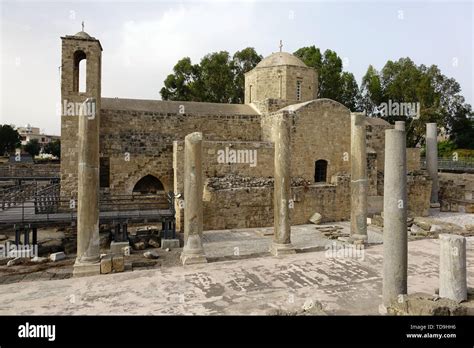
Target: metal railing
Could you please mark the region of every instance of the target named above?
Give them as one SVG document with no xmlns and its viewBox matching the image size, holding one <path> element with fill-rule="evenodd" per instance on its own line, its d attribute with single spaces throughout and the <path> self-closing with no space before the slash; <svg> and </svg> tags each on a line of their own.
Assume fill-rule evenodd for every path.
<svg viewBox="0 0 474 348">
<path fill-rule="evenodd" d="M 450 158 L 446 158 L 438 157 L 438 170 L 457 170 L 474 171 L 474 158 L 464 158 L 456 160 Z M 426 158 L 422 157 L 421 159 L 421 168 L 426 170 Z"/>
<path fill-rule="evenodd" d="M 1 210 L 5 210 L 9 208 L 14 207 L 24 202 L 29 199 L 35 194 L 37 187 L 37 182 L 31 182 L 20 185 L 13 186 L 0 190 L 0 206 Z"/>
<path fill-rule="evenodd" d="M 59 184 L 54 184 L 37 191 L 33 198 L 29 198 L 17 199 L 14 207 L 0 211 L 0 225 L 26 224 L 38 224 L 72 222 L 77 221 L 77 198 L 70 199 L 59 196 Z M 174 208 L 174 197 L 173 193 L 165 194 L 164 192 L 160 194 L 148 195 L 118 195 L 104 196 L 99 199 L 99 217 L 101 222 L 107 221 L 127 219 L 141 221 L 169 221 L 174 220 L 175 213 Z"/>
</svg>

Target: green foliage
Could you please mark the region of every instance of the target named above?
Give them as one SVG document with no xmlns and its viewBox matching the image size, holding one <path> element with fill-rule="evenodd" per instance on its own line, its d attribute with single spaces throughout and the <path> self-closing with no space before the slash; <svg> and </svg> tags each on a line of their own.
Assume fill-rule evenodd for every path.
<svg viewBox="0 0 474 348">
<path fill-rule="evenodd" d="M 445 140 L 445 141 L 438 142 L 437 146 L 438 148 L 438 157 L 450 157 L 452 154 L 455 149 L 456 151 L 456 146 L 453 142 L 449 140 Z"/>
<path fill-rule="evenodd" d="M 49 143 L 44 146 L 43 151 L 45 153 L 50 154 L 56 157 L 60 158 L 61 150 L 61 145 L 60 140 L 55 140 Z"/>
<path fill-rule="evenodd" d="M 397 120 L 405 120 L 407 129 L 407 146 L 424 145 L 425 126 L 429 122 L 435 122 L 449 135 L 449 139 L 459 148 L 474 149 L 474 113 L 471 107 L 460 94 L 461 90 L 460 85 L 453 79 L 442 74 L 437 66 L 418 66 L 408 57 L 393 61 L 389 60 L 379 72 L 371 64 L 363 77 L 360 90 L 352 73 L 343 71 L 342 59 L 333 50 L 326 50 L 323 54 L 315 45 L 301 48 L 293 53 L 308 66 L 318 70 L 318 97 L 336 100 L 353 111 L 365 110 L 368 116 L 381 116 L 379 106 L 390 101 L 397 103 L 420 103 L 420 117 L 415 118 L 411 115 L 402 114 L 396 117 L 390 116 L 383 117 L 392 124 Z M 174 66 L 173 71 L 166 79 L 160 93 L 164 100 L 192 101 L 226 103 L 244 103 L 244 74 L 255 67 L 263 58 L 253 49 L 249 47 L 235 53 L 232 57 L 225 51 L 217 52 L 206 55 L 199 64 L 193 64 L 188 57 L 182 59 Z"/>
<path fill-rule="evenodd" d="M 199 65 L 192 65 L 189 57 L 186 57 L 177 62 L 173 69 L 174 74 L 168 75 L 164 82 L 164 86 L 160 92 L 163 100 L 198 101 L 200 101 L 197 94 L 196 81 L 199 77 Z"/>
<path fill-rule="evenodd" d="M 235 90 L 233 94 L 232 101 L 234 103 L 244 103 L 245 89 L 245 78 L 244 74 L 249 71 L 253 69 L 263 58 L 261 55 L 257 54 L 254 48 L 248 47 L 240 51 L 238 51 L 233 55 L 232 67 L 234 75 L 234 86 Z"/>
<path fill-rule="evenodd" d="M 14 152 L 16 148 L 20 146 L 21 138 L 17 130 L 13 129 L 11 125 L 0 125 L 0 156 L 5 154 L 9 155 Z"/>
<path fill-rule="evenodd" d="M 23 149 L 33 157 L 38 155 L 40 153 L 41 147 L 39 143 L 38 139 L 32 139 L 25 145 L 24 145 Z"/>
<path fill-rule="evenodd" d="M 295 52 L 293 54 L 301 59 L 307 66 L 312 67 L 318 71 L 318 98 L 327 98 L 335 100 L 341 103 L 353 111 L 360 111 L 361 102 L 359 89 L 356 81 L 352 73 L 343 72 L 343 66 L 341 58 L 333 50 L 326 50 L 322 55 L 319 48 L 312 46 L 301 48 Z"/>
<path fill-rule="evenodd" d="M 193 65 L 188 57 L 182 59 L 173 67 L 173 74 L 168 75 L 160 92 L 163 100 L 194 101 L 224 103 L 244 103 L 244 74 L 255 67 L 262 58 L 262 56 L 257 54 L 254 48 L 249 47 L 235 53 L 231 59 L 228 52 L 222 51 L 209 54 L 202 58 L 200 64 Z"/>
<path fill-rule="evenodd" d="M 429 67 L 422 65 L 416 66 L 410 58 L 402 58 L 397 61 L 388 61 L 379 73 L 370 65 L 362 81 L 361 90 L 364 108 L 369 116 L 381 116 L 378 109 L 381 104 L 391 101 L 397 103 L 419 103 L 419 118 L 412 115 L 402 114 L 397 117 L 386 115 L 383 118 L 392 123 L 398 120 L 405 120 L 407 125 L 407 146 L 423 145 L 427 122 L 436 122 L 441 130 L 441 125 L 457 147 L 474 148 L 474 125 L 470 118 L 473 114 L 470 105 L 465 103 L 464 98 L 459 94 L 461 89 L 458 83 L 452 78 L 448 78 L 442 74 L 437 66 L 433 65 Z"/>
</svg>

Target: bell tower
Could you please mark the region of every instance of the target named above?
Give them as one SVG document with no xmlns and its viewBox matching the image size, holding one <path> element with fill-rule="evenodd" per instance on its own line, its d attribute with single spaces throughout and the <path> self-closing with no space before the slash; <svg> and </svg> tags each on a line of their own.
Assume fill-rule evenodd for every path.
<svg viewBox="0 0 474 348">
<path fill-rule="evenodd" d="M 97 130 L 100 122 L 101 82 L 101 63 L 102 47 L 99 41 L 82 30 L 78 34 L 61 37 L 62 45 L 61 72 L 61 158 L 61 196 L 68 198 L 73 197 L 77 191 L 78 169 L 78 120 L 81 113 L 95 118 L 97 123 Z M 94 100 L 94 105 L 87 103 L 89 107 L 84 109 L 81 107 L 87 99 Z"/>
</svg>

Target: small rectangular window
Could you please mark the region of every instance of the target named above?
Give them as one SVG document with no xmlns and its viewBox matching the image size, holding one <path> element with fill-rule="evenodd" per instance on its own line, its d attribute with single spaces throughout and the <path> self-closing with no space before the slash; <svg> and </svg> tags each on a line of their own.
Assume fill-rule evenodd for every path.
<svg viewBox="0 0 474 348">
<path fill-rule="evenodd" d="M 100 160 L 100 168 L 99 172 L 100 182 L 100 187 L 103 188 L 108 188 L 110 185 L 110 161 L 108 157 L 101 157 Z"/>
<path fill-rule="evenodd" d="M 296 97 L 297 101 L 301 101 L 301 95 L 302 89 L 301 91 L 302 86 L 302 82 L 301 80 L 297 80 L 296 91 Z"/>
</svg>

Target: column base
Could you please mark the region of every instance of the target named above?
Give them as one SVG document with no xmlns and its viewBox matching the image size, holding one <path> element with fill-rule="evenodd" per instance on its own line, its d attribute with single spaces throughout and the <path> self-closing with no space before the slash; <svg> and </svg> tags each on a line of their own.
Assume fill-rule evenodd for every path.
<svg viewBox="0 0 474 348">
<path fill-rule="evenodd" d="M 294 246 L 290 243 L 278 243 L 272 242 L 270 249 L 271 254 L 275 256 L 294 254 L 296 253 Z"/>
<path fill-rule="evenodd" d="M 181 254 L 180 259 L 184 267 L 184 265 L 200 264 L 207 263 L 207 259 L 204 253 L 205 252 L 198 253 L 194 253 L 184 252 L 184 250 Z"/>
<path fill-rule="evenodd" d="M 112 241 L 110 245 L 110 253 L 114 255 L 117 254 L 119 254 L 124 255 L 124 251 L 123 248 L 126 247 L 130 246 L 130 244 L 128 241 L 124 242 L 118 242 Z"/>
<path fill-rule="evenodd" d="M 353 234 L 349 236 L 349 241 L 355 244 L 367 244 L 368 240 L 368 235 L 366 234 Z"/>
<path fill-rule="evenodd" d="M 73 268 L 73 277 L 80 277 L 89 276 L 100 275 L 101 273 L 101 266 L 100 262 L 94 263 L 86 263 L 80 262 L 76 260 L 76 261 Z"/>
<path fill-rule="evenodd" d="M 440 203 L 438 202 L 434 203 L 430 203 L 430 208 L 440 208 Z"/>
<path fill-rule="evenodd" d="M 168 249 L 166 248 L 173 249 L 180 248 L 180 243 L 179 239 L 161 239 L 161 249 Z"/>
</svg>

